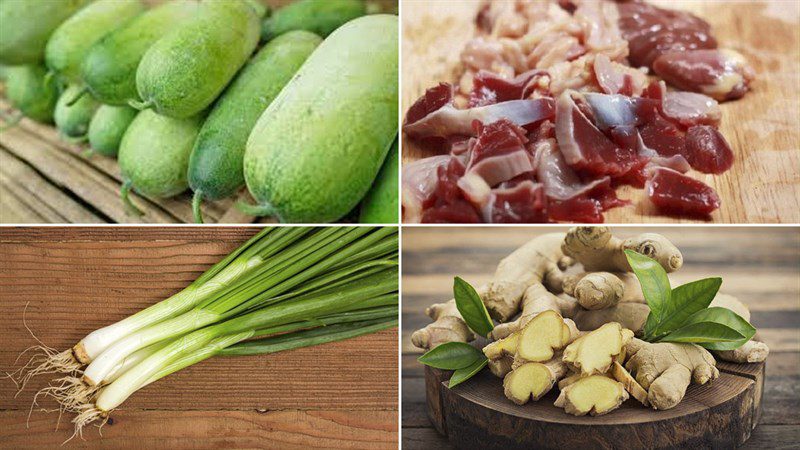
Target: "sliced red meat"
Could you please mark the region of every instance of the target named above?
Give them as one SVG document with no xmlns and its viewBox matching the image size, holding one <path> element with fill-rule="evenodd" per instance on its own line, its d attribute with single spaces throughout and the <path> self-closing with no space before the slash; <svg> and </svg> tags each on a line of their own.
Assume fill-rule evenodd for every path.
<svg viewBox="0 0 800 450">
<path fill-rule="evenodd" d="M 697 217 L 706 216 L 720 207 L 720 199 L 716 192 L 709 186 L 700 181 L 667 168 L 654 168 L 651 173 L 651 177 L 648 181 L 645 188 L 648 198 L 662 213 L 673 215 Z"/>
<path fill-rule="evenodd" d="M 409 223 L 417 223 L 421 221 L 424 205 L 432 196 L 436 188 L 438 168 L 445 167 L 449 162 L 452 156 L 446 155 L 439 155 L 418 160 L 403 166 L 402 175 L 402 201 L 403 221 Z"/>
<path fill-rule="evenodd" d="M 437 167 L 437 177 L 436 186 L 431 199 L 425 202 L 433 205 L 423 211 L 421 218 L 421 223 L 475 223 L 482 222 L 479 214 L 469 202 L 464 199 L 461 191 L 457 184 L 459 179 L 464 176 L 465 168 L 457 158 L 450 158 L 448 164 Z"/>
<path fill-rule="evenodd" d="M 662 107 L 663 112 L 666 117 L 687 127 L 698 124 L 717 125 L 721 118 L 721 111 L 716 100 L 703 94 L 679 91 L 677 92 L 670 92 L 665 95 Z"/>
<path fill-rule="evenodd" d="M 683 155 L 685 144 L 684 132 L 674 124 L 659 113 L 655 113 L 650 121 L 639 127 L 642 140 L 645 146 L 653 150 L 660 156 L 665 157 L 669 157 L 677 155 Z"/>
<path fill-rule="evenodd" d="M 533 70 L 525 72 L 510 80 L 503 78 L 498 75 L 488 71 L 482 70 L 473 77 L 473 90 L 470 95 L 469 106 L 472 107 L 484 106 L 512 100 L 519 100 L 527 98 L 533 91 L 539 78 L 546 75 L 546 72 L 539 70 Z"/>
<path fill-rule="evenodd" d="M 453 101 L 454 91 L 453 86 L 448 83 L 441 83 L 438 85 L 430 88 L 407 110 L 404 126 L 415 123 L 423 119 L 427 116 L 447 105 L 451 105 Z"/>
<path fill-rule="evenodd" d="M 718 130 L 710 126 L 704 125 L 696 125 L 689 129 L 686 136 L 686 140 L 685 157 L 694 169 L 704 173 L 720 174 L 726 171 L 732 166 L 734 159 L 733 152 L 723 136 Z"/>
<path fill-rule="evenodd" d="M 575 91 L 565 91 L 556 102 L 556 135 L 559 148 L 567 164 L 582 174 L 596 177 L 606 175 L 619 175 L 627 172 L 637 161 L 637 156 L 635 152 L 618 146 L 602 133 L 577 106 L 572 96 Z"/>
<path fill-rule="evenodd" d="M 536 177 L 544 186 L 544 191 L 548 199 L 548 212 L 552 220 L 592 223 L 598 223 L 603 221 L 602 213 L 606 210 L 627 203 L 618 199 L 608 177 L 603 177 L 593 181 L 585 182 L 567 165 L 553 140 L 544 140 L 536 143 Z"/>
<path fill-rule="evenodd" d="M 491 223 L 541 223 L 548 222 L 547 205 L 543 185 L 527 180 L 510 187 L 493 189 L 489 201 L 484 208 L 483 216 L 485 221 Z"/>
<path fill-rule="evenodd" d="M 481 177 L 487 186 L 495 186 L 519 175 L 533 170 L 533 166 L 525 145 L 528 141 L 525 135 L 525 130 L 504 119 L 485 126 L 478 125 L 478 136 L 472 149 L 470 158 L 467 168 L 467 174 Z"/>
<path fill-rule="evenodd" d="M 753 70 L 748 64 L 742 55 L 734 51 L 726 49 L 710 49 L 706 50 L 682 51 L 669 52 L 662 55 L 655 60 L 652 67 L 655 73 L 670 84 L 684 90 L 702 93 L 721 101 L 741 98 L 749 89 L 749 85 L 755 76 Z"/>
<path fill-rule="evenodd" d="M 413 105 L 406 117 L 402 130 L 410 137 L 419 139 L 435 137 L 444 138 L 456 135 L 465 136 L 474 135 L 473 122 L 477 121 L 486 125 L 504 118 L 519 126 L 529 126 L 553 117 L 555 108 L 553 100 L 549 98 L 541 98 L 533 100 L 516 100 L 480 107 L 465 109 L 457 109 L 452 102 L 452 87 L 443 83 L 436 87 L 431 89 Z"/>
<path fill-rule="evenodd" d="M 636 67 L 651 67 L 654 60 L 666 52 L 716 48 L 717 42 L 711 34 L 710 25 L 702 19 L 687 12 L 665 9 L 641 2 L 627 2 L 618 4 L 618 9 L 620 16 L 619 24 L 623 38 L 629 42 L 629 62 Z"/>
</svg>

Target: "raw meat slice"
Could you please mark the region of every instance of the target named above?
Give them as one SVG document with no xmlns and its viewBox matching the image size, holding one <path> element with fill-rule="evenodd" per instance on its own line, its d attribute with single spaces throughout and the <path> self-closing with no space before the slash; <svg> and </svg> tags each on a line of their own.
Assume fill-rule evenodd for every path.
<svg viewBox="0 0 800 450">
<path fill-rule="evenodd" d="M 567 164 L 580 173 L 594 176 L 613 175 L 620 175 L 626 173 L 637 161 L 636 152 L 630 149 L 622 148 L 610 140 L 592 123 L 576 104 L 573 98 L 574 91 L 567 91 L 561 95 L 556 103 L 556 135 L 559 148 Z"/>
<path fill-rule="evenodd" d="M 404 165 L 402 173 L 402 201 L 403 221 L 409 223 L 417 223 L 421 220 L 425 202 L 431 197 L 436 188 L 438 168 L 446 166 L 452 157 L 448 155 L 439 155 L 418 160 Z"/>
<path fill-rule="evenodd" d="M 651 176 L 645 187 L 648 198 L 662 213 L 683 216 L 706 216 L 720 207 L 720 200 L 716 192 L 709 186 L 700 181 L 667 168 L 656 168 L 651 171 Z"/>
<path fill-rule="evenodd" d="M 511 187 L 502 187 L 491 190 L 490 199 L 482 209 L 484 221 L 488 223 L 543 223 L 548 222 L 547 205 L 543 186 L 530 180 L 525 180 Z"/>
<path fill-rule="evenodd" d="M 455 108 L 452 102 L 452 87 L 448 84 L 443 83 L 438 86 L 430 89 L 431 93 L 426 92 L 409 110 L 402 130 L 409 136 L 415 138 L 423 138 L 436 137 L 444 138 L 454 135 L 470 136 L 476 134 L 473 125 L 475 121 L 487 125 L 501 119 L 506 119 L 515 124 L 521 126 L 533 125 L 543 120 L 553 117 L 555 108 L 553 100 L 549 98 L 541 98 L 533 100 L 516 100 L 485 106 L 461 110 Z"/>
<path fill-rule="evenodd" d="M 718 125 L 721 118 L 721 111 L 716 100 L 703 94 L 679 91 L 666 93 L 662 105 L 662 109 L 665 116 L 687 127 L 699 124 L 714 125 Z"/>
<path fill-rule="evenodd" d="M 710 49 L 708 50 L 680 51 L 666 53 L 657 58 L 653 64 L 653 71 L 670 84 L 681 89 L 702 93 L 721 101 L 741 98 L 749 89 L 749 85 L 754 77 L 754 72 L 741 54 L 729 49 Z"/>
<path fill-rule="evenodd" d="M 694 169 L 704 173 L 720 174 L 731 168 L 734 160 L 733 152 L 723 136 L 718 130 L 710 126 L 704 125 L 696 125 L 689 129 L 686 136 L 686 146 L 684 155 Z"/>
</svg>

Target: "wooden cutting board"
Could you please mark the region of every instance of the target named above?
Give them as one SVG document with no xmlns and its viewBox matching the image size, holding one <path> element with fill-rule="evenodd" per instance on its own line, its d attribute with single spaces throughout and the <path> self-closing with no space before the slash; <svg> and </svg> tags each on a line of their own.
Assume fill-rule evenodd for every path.
<svg viewBox="0 0 800 450">
<path fill-rule="evenodd" d="M 505 450 L 515 449 L 614 448 L 646 449 L 677 448 L 733 448 L 741 446 L 750 436 L 761 415 L 765 364 L 734 364 L 719 362 L 720 377 L 707 385 L 690 385 L 683 400 L 673 410 L 657 411 L 645 407 L 631 398 L 618 409 L 602 416 L 571 416 L 552 404 L 558 396 L 556 388 L 538 401 L 516 406 L 505 397 L 501 380 L 486 370 L 450 390 L 446 384 L 452 372 L 425 367 L 425 379 L 428 415 L 437 430 L 459 448 L 475 448 Z"/>
<path fill-rule="evenodd" d="M 741 2 L 701 1 L 651 1 L 662 6 L 691 11 L 710 22 L 721 45 L 735 49 L 747 57 L 758 75 L 750 93 L 740 100 L 723 104 L 721 131 L 730 143 L 736 159 L 732 169 L 720 176 L 707 175 L 694 172 L 690 174 L 716 189 L 722 200 L 722 207 L 711 216 L 715 223 L 792 223 L 800 221 L 800 2 L 781 0 Z M 475 33 L 474 16 L 480 4 L 477 0 L 453 0 L 442 2 L 402 0 L 402 109 L 404 113 L 426 89 L 442 81 L 455 82 L 459 73 L 459 56 L 464 45 Z M 633 205 L 606 212 L 607 223 L 637 223 L 692 222 L 688 220 L 656 215 L 651 206 L 646 205 L 644 191 L 625 187 L 618 191 L 620 198 L 633 200 Z M 403 162 L 409 162 L 430 155 L 408 140 L 403 139 Z"/>
</svg>

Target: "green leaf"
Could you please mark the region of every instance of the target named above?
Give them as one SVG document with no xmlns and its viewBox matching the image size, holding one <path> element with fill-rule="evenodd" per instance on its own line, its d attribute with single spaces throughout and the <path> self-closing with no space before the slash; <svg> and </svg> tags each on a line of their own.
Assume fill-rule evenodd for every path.
<svg viewBox="0 0 800 450">
<path fill-rule="evenodd" d="M 636 276 L 640 283 L 644 297 L 650 309 L 650 313 L 646 321 L 644 329 L 645 338 L 652 336 L 653 332 L 662 321 L 665 310 L 671 299 L 671 289 L 666 272 L 660 264 L 654 260 L 646 256 L 640 254 L 632 250 L 625 250 L 626 257 Z"/>
<path fill-rule="evenodd" d="M 476 374 L 488 364 L 488 360 L 485 356 L 482 360 L 477 361 L 468 367 L 457 369 L 453 374 L 449 381 L 448 387 L 452 388 L 465 381 L 469 379 Z"/>
<path fill-rule="evenodd" d="M 454 280 L 453 292 L 457 308 L 462 317 L 470 329 L 482 336 L 486 337 L 494 328 L 493 323 L 483 302 L 478 294 L 471 285 L 459 277 L 455 277 Z"/>
<path fill-rule="evenodd" d="M 458 342 L 449 342 L 438 346 L 427 352 L 417 359 L 421 363 L 436 368 L 446 370 L 455 370 L 468 367 L 481 359 L 485 358 L 484 354 L 476 348 L 466 343 Z"/>
<path fill-rule="evenodd" d="M 717 342 L 709 342 L 702 345 L 706 348 L 712 350 L 732 350 L 739 347 L 752 338 L 755 334 L 756 330 L 751 324 L 731 310 L 721 307 L 712 307 L 700 311 L 694 314 L 687 319 L 687 324 L 700 323 L 707 323 L 711 322 L 721 324 L 734 330 L 741 335 L 741 338 Z"/>
<path fill-rule="evenodd" d="M 720 323 L 714 322 L 701 322 L 686 325 L 668 334 L 657 342 L 694 343 L 702 345 L 710 343 L 716 343 L 737 341 L 743 338 L 742 334 L 732 328 Z"/>
<path fill-rule="evenodd" d="M 664 306 L 660 320 L 652 330 L 651 336 L 656 337 L 669 333 L 687 324 L 687 319 L 694 314 L 708 307 L 720 288 L 723 279 L 717 277 L 699 280 L 684 284 L 672 290 L 670 300 Z"/>
</svg>

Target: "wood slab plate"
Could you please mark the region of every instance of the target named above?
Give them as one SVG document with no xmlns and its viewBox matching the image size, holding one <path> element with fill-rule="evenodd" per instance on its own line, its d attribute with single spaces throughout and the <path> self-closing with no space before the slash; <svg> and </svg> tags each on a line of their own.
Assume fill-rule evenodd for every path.
<svg viewBox="0 0 800 450">
<path fill-rule="evenodd" d="M 509 449 L 622 448 L 732 448 L 742 445 L 748 438 L 760 419 L 765 367 L 765 363 L 751 364 L 734 364 L 719 362 L 720 378 L 703 386 L 691 385 L 681 403 L 671 410 L 657 411 L 646 408 L 631 398 L 618 409 L 606 415 L 577 417 L 564 413 L 563 409 L 552 406 L 558 394 L 557 387 L 539 401 L 519 406 L 505 399 L 501 380 L 486 370 L 451 390 L 446 385 L 452 372 L 425 367 L 426 393 L 429 418 L 437 429 L 459 448 Z"/>
</svg>

